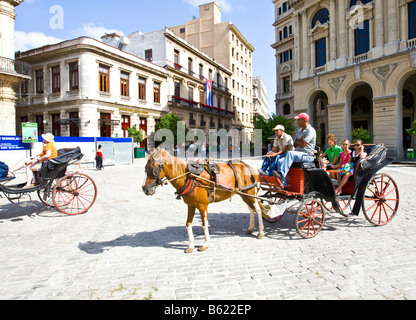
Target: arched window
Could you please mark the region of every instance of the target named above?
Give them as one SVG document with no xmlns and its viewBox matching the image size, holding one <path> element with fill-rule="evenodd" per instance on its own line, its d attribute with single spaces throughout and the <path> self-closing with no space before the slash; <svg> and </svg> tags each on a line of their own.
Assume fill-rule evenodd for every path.
<svg viewBox="0 0 416 320">
<path fill-rule="evenodd" d="M 367 98 L 362 96 L 354 100 L 353 104 L 352 105 L 352 114 L 355 114 L 360 111 L 366 114 L 370 112 L 371 106 L 370 102 Z"/>
<path fill-rule="evenodd" d="M 358 1 L 359 0 L 351 0 L 350 4 L 350 8 L 356 5 Z M 361 3 L 365 5 L 366 4 L 374 0 L 360 0 Z"/>
<path fill-rule="evenodd" d="M 287 38 L 288 36 L 288 29 L 286 25 L 284 28 L 283 34 L 284 32 L 284 38 Z"/>
<path fill-rule="evenodd" d="M 329 13 L 328 9 L 324 9 L 326 8 L 319 10 L 315 15 L 312 22 L 312 29 L 315 27 L 318 21 L 322 24 L 324 24 L 329 21 Z"/>
</svg>

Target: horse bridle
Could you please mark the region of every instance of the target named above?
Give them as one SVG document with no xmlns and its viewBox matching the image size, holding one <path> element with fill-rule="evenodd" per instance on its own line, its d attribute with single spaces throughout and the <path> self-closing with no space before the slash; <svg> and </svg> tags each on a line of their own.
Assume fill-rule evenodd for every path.
<svg viewBox="0 0 416 320">
<path fill-rule="evenodd" d="M 149 161 L 145 168 L 145 173 L 146 171 L 147 176 L 156 180 L 156 182 L 151 184 L 147 186 L 148 188 L 162 186 L 166 184 L 165 178 L 161 179 L 160 176 L 162 169 L 166 176 L 167 173 L 164 165 L 162 161 L 158 160 L 157 160 L 153 157 L 152 156 L 151 161 L 152 162 Z M 154 168 L 151 168 L 150 164 L 152 164 Z M 156 163 L 160 165 L 156 167 Z"/>
</svg>

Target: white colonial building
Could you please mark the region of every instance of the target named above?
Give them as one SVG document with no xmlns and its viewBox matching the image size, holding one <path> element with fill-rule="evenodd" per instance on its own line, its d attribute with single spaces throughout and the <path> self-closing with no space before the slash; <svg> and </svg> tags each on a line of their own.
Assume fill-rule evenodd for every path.
<svg viewBox="0 0 416 320">
<path fill-rule="evenodd" d="M 168 111 L 167 106 L 168 88 L 167 84 L 168 74 L 166 69 L 133 55 L 91 38 L 83 37 L 80 38 L 38 48 L 25 52 L 17 52 L 16 58 L 29 63 L 32 68 L 32 80 L 22 85 L 19 94 L 20 98 L 16 106 L 17 122 L 38 122 L 39 133 L 52 132 L 55 136 L 112 137 L 127 137 L 126 129 L 135 125 L 146 132 L 149 137 L 154 133 L 157 120 Z M 150 139 L 148 148 L 153 147 Z"/>
<path fill-rule="evenodd" d="M 260 77 L 256 77 L 254 78 L 253 79 L 253 109 L 254 115 L 258 115 L 262 116 L 266 119 L 270 119 L 270 114 L 268 108 L 268 96 L 265 84 L 264 85 L 264 80 Z"/>
</svg>

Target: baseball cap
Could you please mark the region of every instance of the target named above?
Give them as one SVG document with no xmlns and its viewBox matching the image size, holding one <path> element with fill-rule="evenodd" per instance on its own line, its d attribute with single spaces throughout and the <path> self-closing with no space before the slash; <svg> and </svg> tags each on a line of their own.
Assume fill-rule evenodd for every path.
<svg viewBox="0 0 416 320">
<path fill-rule="evenodd" d="M 272 130 L 274 131 L 281 130 L 285 131 L 285 130 L 284 126 L 280 125 L 278 125 Z"/>
<path fill-rule="evenodd" d="M 296 117 L 295 118 L 296 120 L 300 119 L 304 119 L 305 121 L 309 121 L 310 119 L 308 115 L 309 114 L 303 113 L 302 113 Z"/>
</svg>

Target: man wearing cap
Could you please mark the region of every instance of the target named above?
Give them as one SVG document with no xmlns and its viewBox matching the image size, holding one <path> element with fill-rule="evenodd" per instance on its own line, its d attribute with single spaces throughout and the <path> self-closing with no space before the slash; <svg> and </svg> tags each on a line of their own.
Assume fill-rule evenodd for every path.
<svg viewBox="0 0 416 320">
<path fill-rule="evenodd" d="M 272 176 L 272 172 L 277 169 L 278 162 L 280 158 L 284 157 L 288 151 L 292 151 L 294 149 L 293 145 L 293 141 L 292 137 L 284 132 L 285 130 L 284 126 L 278 124 L 273 130 L 276 135 L 275 141 L 274 139 L 273 149 L 267 154 L 262 166 L 262 167 L 259 171 L 260 175 L 265 175 Z"/>
<path fill-rule="evenodd" d="M 57 157 L 58 153 L 56 148 L 54 144 L 54 136 L 50 133 L 42 134 L 43 142 L 43 149 L 40 155 L 38 155 L 29 159 L 25 159 L 21 160 L 12 168 L 9 171 L 13 173 L 22 168 L 26 165 L 26 172 L 27 180 L 26 184 L 23 188 L 29 188 L 35 186 L 31 183 L 33 183 L 34 172 L 39 170 L 41 166 L 41 163 L 50 159 Z"/>
<path fill-rule="evenodd" d="M 272 173 L 281 180 L 284 186 L 287 186 L 286 181 L 286 177 L 294 161 L 295 162 L 313 162 L 314 158 L 314 154 L 316 143 L 316 131 L 309 123 L 310 118 L 305 112 L 296 117 L 297 123 L 300 128 L 296 134 L 294 144 L 295 150 L 288 152 L 286 156 L 278 160 L 277 170 Z"/>
</svg>

